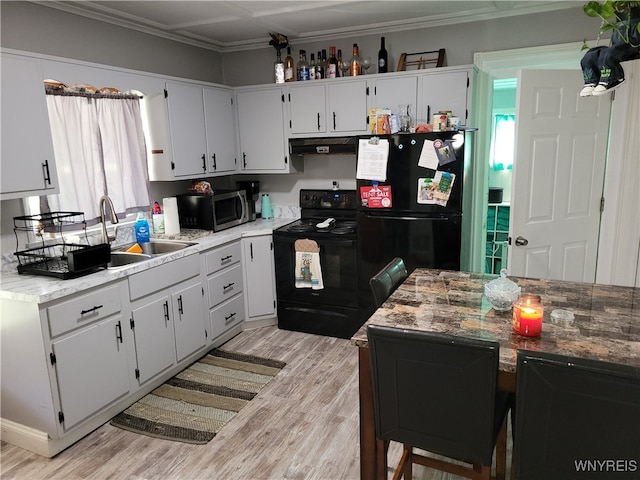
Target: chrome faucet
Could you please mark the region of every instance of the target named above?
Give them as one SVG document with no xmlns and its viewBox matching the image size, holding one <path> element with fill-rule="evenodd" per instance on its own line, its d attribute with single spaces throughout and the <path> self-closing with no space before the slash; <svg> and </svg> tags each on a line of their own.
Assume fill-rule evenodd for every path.
<svg viewBox="0 0 640 480">
<path fill-rule="evenodd" d="M 99 201 L 99 206 L 100 218 L 102 226 L 102 242 L 108 244 L 116 238 L 116 235 L 110 236 L 108 234 L 106 226 L 105 211 L 105 203 L 108 208 L 110 216 L 110 220 L 112 224 L 117 224 L 119 221 L 112 201 L 108 195 L 103 195 Z"/>
</svg>

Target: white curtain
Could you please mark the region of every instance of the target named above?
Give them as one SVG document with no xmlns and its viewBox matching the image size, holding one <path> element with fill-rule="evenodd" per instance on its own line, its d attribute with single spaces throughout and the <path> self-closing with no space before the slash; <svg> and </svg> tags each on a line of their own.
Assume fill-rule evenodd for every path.
<svg viewBox="0 0 640 480">
<path fill-rule="evenodd" d="M 93 224 L 100 215 L 98 208 L 99 198 L 103 195 L 109 195 L 119 216 L 139 210 L 148 210 L 150 205 L 148 171 L 140 105 L 138 99 L 95 98 L 83 96 L 46 95 L 61 193 L 46 196 L 46 203 L 50 211 L 83 211 L 88 224 Z"/>
</svg>

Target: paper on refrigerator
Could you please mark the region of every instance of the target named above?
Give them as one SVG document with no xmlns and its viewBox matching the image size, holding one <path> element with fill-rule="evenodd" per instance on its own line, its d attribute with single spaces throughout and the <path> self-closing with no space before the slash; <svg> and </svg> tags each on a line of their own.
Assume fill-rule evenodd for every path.
<svg viewBox="0 0 640 480">
<path fill-rule="evenodd" d="M 386 181 L 387 165 L 389 154 L 389 141 L 386 139 L 378 139 L 376 142 L 369 139 L 359 139 L 356 179 L 369 180 Z"/>
</svg>

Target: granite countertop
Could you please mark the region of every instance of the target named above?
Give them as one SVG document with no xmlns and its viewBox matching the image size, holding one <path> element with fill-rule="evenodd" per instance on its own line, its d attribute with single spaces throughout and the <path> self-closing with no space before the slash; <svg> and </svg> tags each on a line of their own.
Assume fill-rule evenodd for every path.
<svg viewBox="0 0 640 480">
<path fill-rule="evenodd" d="M 412 273 L 351 339 L 353 344 L 360 347 L 367 346 L 366 325 L 373 324 L 401 328 L 440 332 L 492 340 L 500 343 L 500 370 L 515 373 L 518 349 L 542 351 L 636 366 L 640 366 L 640 288 L 510 277 L 522 288 L 522 292 L 541 295 L 544 306 L 543 330 L 540 337 L 523 337 L 512 332 L 511 311 L 499 312 L 493 309 L 484 295 L 484 284 L 498 276 L 461 272 L 434 270 L 418 268 Z M 575 319 L 564 324 L 552 321 L 550 315 L 555 308 L 573 311 Z"/>
<path fill-rule="evenodd" d="M 203 251 L 244 237 L 269 234 L 277 228 L 292 222 L 296 218 L 277 218 L 267 220 L 261 219 L 218 232 L 198 230 L 181 230 L 180 234 L 174 235 L 154 235 L 154 238 L 194 242 L 196 245 L 171 253 L 154 257 L 147 261 L 132 264 L 114 269 L 108 269 L 73 279 L 64 280 L 42 276 L 22 274 L 18 274 L 16 268 L 17 264 L 3 263 L 0 284 L 0 299 L 17 300 L 29 302 L 44 303 L 127 277 L 135 273 L 191 255 L 198 254 Z"/>
</svg>

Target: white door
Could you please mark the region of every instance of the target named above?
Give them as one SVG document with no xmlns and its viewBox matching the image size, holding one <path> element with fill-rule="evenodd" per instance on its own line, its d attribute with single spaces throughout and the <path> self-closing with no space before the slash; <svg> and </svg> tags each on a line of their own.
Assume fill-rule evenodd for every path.
<svg viewBox="0 0 640 480">
<path fill-rule="evenodd" d="M 580 97 L 578 93 L 583 83 L 581 72 L 577 70 L 521 70 L 518 74 L 518 89 L 516 105 L 516 147 L 511 200 L 509 265 L 511 275 L 539 278 L 594 282 L 608 132 L 611 104 L 610 95 L 595 97 Z"/>
</svg>

